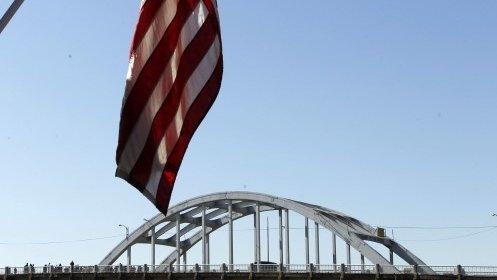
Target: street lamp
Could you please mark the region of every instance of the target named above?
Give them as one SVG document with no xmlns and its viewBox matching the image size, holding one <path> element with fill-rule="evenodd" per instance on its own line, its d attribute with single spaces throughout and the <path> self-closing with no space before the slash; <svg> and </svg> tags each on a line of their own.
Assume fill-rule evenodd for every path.
<svg viewBox="0 0 497 280">
<path fill-rule="evenodd" d="M 127 265 L 130 266 L 131 264 L 131 247 L 128 243 L 127 254 Z M 121 224 L 117 225 L 120 227 L 124 227 L 126 232 L 126 240 L 130 239 L 129 238 L 129 227 L 125 225 Z"/>
<path fill-rule="evenodd" d="M 497 214 L 495 213 L 491 213 L 491 216 L 495 217 L 496 215 L 497 217 Z"/>
</svg>

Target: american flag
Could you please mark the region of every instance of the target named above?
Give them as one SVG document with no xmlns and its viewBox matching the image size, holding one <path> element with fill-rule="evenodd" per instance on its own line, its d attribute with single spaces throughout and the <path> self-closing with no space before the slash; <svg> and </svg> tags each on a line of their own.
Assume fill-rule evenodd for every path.
<svg viewBox="0 0 497 280">
<path fill-rule="evenodd" d="M 161 212 L 166 213 L 177 174 L 191 138 L 214 102 L 220 89 L 223 69 L 222 49 L 216 0 L 142 0 L 139 17 L 131 46 L 129 64 L 122 107 L 118 145 L 116 153 L 117 170 L 115 175 L 130 183 L 152 201 Z"/>
</svg>

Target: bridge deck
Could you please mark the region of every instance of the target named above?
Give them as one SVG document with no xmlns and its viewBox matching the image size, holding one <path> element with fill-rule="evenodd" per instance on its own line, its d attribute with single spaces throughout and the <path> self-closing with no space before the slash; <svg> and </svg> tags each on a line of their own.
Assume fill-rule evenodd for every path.
<svg viewBox="0 0 497 280">
<path fill-rule="evenodd" d="M 211 272 L 195 273 L 191 272 L 181 273 L 148 273 L 144 274 L 122 272 L 124 273 L 69 273 L 47 274 L 14 274 L 4 275 L 5 280 L 80 280 L 166 280 L 237 280 L 268 280 L 297 279 L 318 280 L 322 279 L 331 280 L 406 280 L 460 280 L 464 279 L 473 280 L 483 279 L 488 280 L 493 279 L 497 280 L 497 276 L 445 275 L 425 275 L 403 274 L 367 274 L 317 273 L 296 273 L 260 272 L 256 273 L 242 272 L 228 272 L 224 273 L 220 272 Z"/>
</svg>

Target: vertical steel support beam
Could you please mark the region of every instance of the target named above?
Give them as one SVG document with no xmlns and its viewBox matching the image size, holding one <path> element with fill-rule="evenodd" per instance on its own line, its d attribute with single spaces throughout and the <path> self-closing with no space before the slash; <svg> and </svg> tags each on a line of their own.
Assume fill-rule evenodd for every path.
<svg viewBox="0 0 497 280">
<path fill-rule="evenodd" d="M 350 269 L 351 261 L 351 247 L 350 243 L 347 243 L 346 246 L 346 250 L 347 264 L 349 267 Z"/>
<path fill-rule="evenodd" d="M 128 269 L 130 265 L 131 267 L 131 246 L 132 245 L 128 246 L 127 253 L 127 261 Z"/>
<path fill-rule="evenodd" d="M 155 272 L 155 247 L 156 239 L 155 226 L 151 228 L 151 233 L 150 231 L 151 237 L 151 271 L 154 272 Z"/>
<path fill-rule="evenodd" d="M 257 271 L 259 271 L 260 264 L 261 258 L 261 238 L 260 229 L 261 231 L 260 224 L 260 206 L 258 202 L 256 205 L 256 253 L 257 267 Z"/>
<path fill-rule="evenodd" d="M 269 238 L 270 240 L 269 225 L 269 219 L 270 218 L 266 217 L 266 239 L 267 245 L 266 243 L 267 247 L 267 262 L 269 262 L 270 256 L 270 252 L 269 254 L 270 248 L 270 243 Z"/>
<path fill-rule="evenodd" d="M 290 240 L 289 242 L 290 236 L 290 225 L 289 210 L 287 209 L 285 209 L 285 244 L 286 260 L 286 264 L 289 265 L 290 263 Z"/>
<path fill-rule="evenodd" d="M 180 219 L 180 215 L 178 212 L 176 222 L 176 271 L 179 272 L 180 270 L 181 259 L 180 242 L 180 223 L 181 225 Z"/>
<path fill-rule="evenodd" d="M 283 224 L 282 211 L 281 209 L 278 211 L 279 215 L 279 264 L 283 264 L 284 259 L 283 250 Z"/>
<path fill-rule="evenodd" d="M 392 266 L 394 263 L 394 254 L 392 249 L 391 248 L 389 252 L 390 258 L 390 260 L 389 261 Z"/>
<path fill-rule="evenodd" d="M 257 215 L 255 211 L 253 217 L 253 222 L 254 236 L 253 240 L 254 258 L 254 264 L 258 263 L 257 262 Z"/>
<path fill-rule="evenodd" d="M 361 261 L 361 272 L 364 273 L 365 271 L 365 258 L 363 254 L 360 255 Z"/>
<path fill-rule="evenodd" d="M 229 225 L 229 271 L 232 271 L 233 269 L 234 260 L 233 247 L 233 211 L 232 202 L 231 199 L 228 203 L 228 207 Z"/>
<path fill-rule="evenodd" d="M 335 272 L 336 271 L 337 259 L 337 253 L 336 238 L 336 234 L 334 231 L 332 234 L 332 259 L 334 267 Z"/>
<path fill-rule="evenodd" d="M 129 271 L 131 264 L 131 245 L 129 245 L 127 249 L 127 270 Z M 129 240 L 129 229 L 130 228 L 126 227 L 126 240 Z"/>
<path fill-rule="evenodd" d="M 320 264 L 320 248 L 319 231 L 319 225 L 316 221 L 315 223 L 315 264 L 318 265 Z"/>
<path fill-rule="evenodd" d="M 206 223 L 206 211 L 205 207 L 203 207 L 202 212 L 202 264 L 204 265 L 208 264 L 207 261 L 207 246 Z"/>
<path fill-rule="evenodd" d="M 309 243 L 309 222 L 308 218 L 305 218 L 305 249 L 306 265 L 309 265 L 310 261 Z"/>
<path fill-rule="evenodd" d="M 206 239 L 206 252 L 207 264 L 211 265 L 210 258 L 210 234 L 207 234 Z"/>
<path fill-rule="evenodd" d="M 183 263 L 184 269 L 183 267 L 184 272 L 187 272 L 187 252 L 185 252 L 187 251 L 183 252 Z"/>
</svg>

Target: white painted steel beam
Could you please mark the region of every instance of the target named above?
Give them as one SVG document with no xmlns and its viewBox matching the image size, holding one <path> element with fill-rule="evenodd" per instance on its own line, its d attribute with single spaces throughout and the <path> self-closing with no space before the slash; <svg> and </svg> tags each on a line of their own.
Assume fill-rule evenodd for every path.
<svg viewBox="0 0 497 280">
<path fill-rule="evenodd" d="M 316 222 L 322 227 L 332 232 L 360 253 L 372 263 L 382 265 L 384 273 L 398 272 L 396 268 L 390 265 L 390 262 L 365 242 L 374 242 L 389 248 L 399 257 L 411 265 L 418 264 L 421 274 L 426 274 L 434 272 L 428 266 L 408 250 L 395 241 L 387 237 L 383 238 L 376 236 L 376 229 L 365 223 L 344 214 L 324 207 L 263 194 L 246 192 L 225 192 L 201 196 L 183 202 L 171 207 L 166 215 L 160 214 L 152 218 L 149 223 L 144 224 L 130 234 L 129 238 L 122 241 L 112 250 L 107 254 L 100 264 L 105 265 L 113 264 L 116 260 L 136 243 L 151 242 L 151 238 L 148 233 L 152 226 L 164 225 L 156 233 L 157 238 L 156 245 L 176 245 L 175 238 L 176 233 L 172 236 L 168 234 L 168 230 L 173 229 L 176 223 L 177 214 L 181 213 L 180 219 L 185 225 L 180 230 L 179 236 L 189 235 L 181 243 L 182 253 L 187 251 L 197 243 L 208 239 L 207 235 L 224 226 L 229 224 L 230 220 L 227 214 L 229 201 L 233 201 L 233 220 L 254 214 L 259 216 L 262 211 L 282 210 L 285 214 L 285 263 L 290 263 L 289 224 L 289 210 Z M 177 261 L 177 256 L 176 252 L 166 257 L 160 264 L 168 265 Z M 206 249 L 202 260 L 207 262 Z M 203 213 L 202 218 L 195 218 L 198 213 Z M 207 209 L 211 210 L 208 214 L 204 213 Z M 202 245 L 207 247 L 207 243 Z"/>
</svg>

